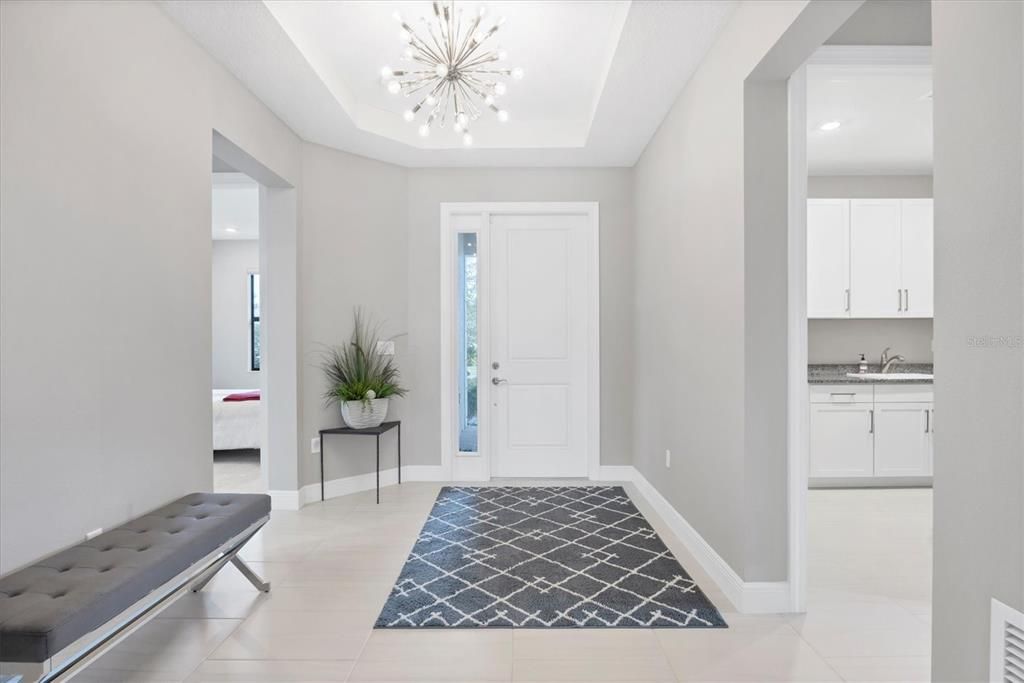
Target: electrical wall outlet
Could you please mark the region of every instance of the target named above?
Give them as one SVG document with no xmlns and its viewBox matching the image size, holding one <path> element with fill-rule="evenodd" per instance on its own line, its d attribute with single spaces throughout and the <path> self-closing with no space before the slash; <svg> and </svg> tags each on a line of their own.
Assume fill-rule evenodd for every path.
<svg viewBox="0 0 1024 683">
<path fill-rule="evenodd" d="M 671 465 L 671 452 L 668 448 L 665 451 L 665 467 L 670 469 Z"/>
<path fill-rule="evenodd" d="M 98 528 L 86 533 L 85 538 L 86 540 L 90 540 L 102 534 L 104 530 L 103 528 Z"/>
<path fill-rule="evenodd" d="M 321 449 L 321 440 L 318 436 L 311 439 L 311 453 L 319 453 Z"/>
<path fill-rule="evenodd" d="M 378 354 L 391 356 L 395 355 L 395 342 L 390 340 L 379 340 L 376 344 L 376 350 Z"/>
</svg>

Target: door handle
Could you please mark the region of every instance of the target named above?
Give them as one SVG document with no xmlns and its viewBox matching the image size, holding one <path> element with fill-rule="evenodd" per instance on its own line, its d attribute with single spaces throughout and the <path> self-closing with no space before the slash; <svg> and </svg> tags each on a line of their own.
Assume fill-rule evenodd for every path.
<svg viewBox="0 0 1024 683">
<path fill-rule="evenodd" d="M 875 412 L 873 409 L 869 411 L 870 420 L 869 433 L 873 434 L 875 430 Z"/>
<path fill-rule="evenodd" d="M 497 386 L 503 383 L 507 383 L 507 379 L 497 377 L 493 377 L 491 381 L 492 385 L 493 385 Z"/>
<path fill-rule="evenodd" d="M 904 312 L 909 312 L 909 290 L 904 288 Z"/>
<path fill-rule="evenodd" d="M 848 287 L 845 291 L 845 311 L 848 312 L 850 311 L 850 290 Z"/>
<path fill-rule="evenodd" d="M 898 312 L 902 312 L 903 310 L 903 303 L 902 305 L 903 299 L 903 290 L 901 289 L 897 289 L 898 295 Z"/>
<path fill-rule="evenodd" d="M 930 433 L 931 424 L 930 413 L 932 412 L 928 409 L 924 410 L 926 418 L 925 433 Z"/>
</svg>

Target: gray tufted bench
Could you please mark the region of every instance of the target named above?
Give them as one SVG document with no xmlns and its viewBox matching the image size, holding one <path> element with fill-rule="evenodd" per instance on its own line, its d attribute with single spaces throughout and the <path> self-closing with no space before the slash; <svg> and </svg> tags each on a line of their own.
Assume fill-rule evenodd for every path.
<svg viewBox="0 0 1024 683">
<path fill-rule="evenodd" d="M 230 561 L 259 589 L 265 592 L 270 588 L 236 554 L 270 517 L 270 497 L 265 495 L 193 493 L 85 542 L 62 551 L 0 579 L 0 662 L 35 662 L 44 682 L 72 675 L 188 590 L 198 591 Z M 90 633 L 95 639 L 59 663 L 53 659 L 64 650 Z M 96 629 L 113 624 L 100 634 Z"/>
</svg>

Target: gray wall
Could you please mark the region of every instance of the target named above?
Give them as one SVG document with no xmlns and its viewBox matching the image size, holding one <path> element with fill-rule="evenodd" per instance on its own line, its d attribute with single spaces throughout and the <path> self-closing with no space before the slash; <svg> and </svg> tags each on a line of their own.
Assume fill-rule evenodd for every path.
<svg viewBox="0 0 1024 683">
<path fill-rule="evenodd" d="M 250 371 L 249 346 L 249 287 L 248 282 L 249 272 L 259 272 L 259 240 L 214 240 L 212 254 L 212 388 L 217 389 L 251 389 L 260 387 L 259 373 Z"/>
<path fill-rule="evenodd" d="M 879 320 L 808 320 L 808 358 L 810 363 L 855 363 L 864 352 L 873 363 L 882 349 L 889 346 L 912 362 L 933 362 L 932 346 L 933 326 L 931 319 L 898 320 Z M 813 198 L 932 198 L 932 176 L 879 176 L 812 176 L 808 178 L 808 196 Z"/>
<path fill-rule="evenodd" d="M 287 178 L 299 177 L 298 138 L 150 3 L 63 2 L 59 3 L 5 2 L 0 4 L 0 150 L 0 396 L 0 573 L 82 538 L 87 531 L 116 524 L 185 493 L 210 487 L 211 284 L 210 193 L 211 131 L 217 128 Z"/>
<path fill-rule="evenodd" d="M 867 0 L 861 8 L 825 42 L 832 45 L 931 45 L 931 4 L 930 0 Z"/>
<path fill-rule="evenodd" d="M 784 529 L 765 540 L 765 555 L 751 558 L 747 546 L 745 431 L 746 386 L 744 212 L 744 80 L 801 13 L 800 3 L 741 3 L 658 130 L 635 168 L 635 359 L 634 465 L 741 576 L 748 580 L 784 579 L 786 544 Z M 765 488 L 785 506 L 784 467 L 780 480 Z M 758 362 L 785 366 L 785 357 L 775 359 L 768 351 Z M 672 449 L 672 468 L 664 467 L 664 450 Z M 768 509 L 771 524 L 786 512 Z M 774 400 L 785 402 L 785 383 Z"/>
<path fill-rule="evenodd" d="M 440 465 L 440 323 L 439 218 L 442 201 L 598 201 L 601 214 L 602 464 L 629 464 L 632 435 L 632 330 L 632 172 L 628 169 L 406 169 L 307 143 L 303 147 L 301 311 L 304 356 L 303 385 L 303 447 L 322 427 L 338 425 L 337 407 L 322 407 L 323 378 L 317 362 L 324 345 L 346 341 L 351 331 L 353 306 L 361 306 L 385 325 L 385 335 L 398 335 L 395 355 L 410 396 L 394 401 L 391 415 L 403 419 L 403 465 Z M 328 457 L 327 478 L 332 479 L 374 471 L 373 442 L 344 443 L 344 456 Z M 304 484 L 319 480 L 319 458 L 302 447 Z M 340 454 L 340 443 L 328 443 L 328 453 Z"/>
<path fill-rule="evenodd" d="M 989 607 L 992 596 L 1018 609 L 1024 609 L 1024 347 L 1024 215 L 1024 138 L 1022 134 L 1024 83 L 1024 5 L 1018 2 L 939 2 L 934 5 L 933 67 L 935 96 L 936 296 L 935 359 L 940 370 L 935 383 L 936 416 L 934 482 L 933 681 L 988 680 Z M 994 345 L 981 346 L 971 341 L 988 336 L 996 338 Z"/>
<path fill-rule="evenodd" d="M 299 275 L 301 374 L 300 485 L 319 481 L 319 457 L 311 454 L 310 441 L 320 428 L 341 425 L 338 407 L 325 408 L 322 397 L 325 386 L 319 364 L 325 346 L 347 343 L 353 327 L 353 312 L 356 305 L 384 326 L 385 337 L 407 332 L 407 276 L 411 257 L 408 249 L 406 199 L 407 171 L 403 168 L 309 143 L 302 144 L 303 180 L 301 199 L 302 228 Z M 373 439 L 340 439 L 329 440 L 325 467 L 328 480 L 375 470 Z M 410 336 L 396 339 L 396 360 L 411 391 L 416 389 L 412 382 L 408 347 Z M 403 428 L 403 464 L 413 464 L 424 447 L 407 428 Z M 407 399 L 393 400 L 389 415 L 407 422 L 411 418 Z M 393 453 L 390 440 L 381 447 L 385 453 Z M 382 466 L 394 466 L 390 454 L 382 462 Z M 422 259 L 436 258 L 436 253 L 416 255 Z"/>
</svg>

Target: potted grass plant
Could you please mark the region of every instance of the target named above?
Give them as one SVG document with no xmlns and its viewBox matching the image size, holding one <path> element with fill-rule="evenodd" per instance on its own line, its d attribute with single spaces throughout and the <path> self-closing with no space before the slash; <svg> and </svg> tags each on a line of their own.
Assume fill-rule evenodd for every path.
<svg viewBox="0 0 1024 683">
<path fill-rule="evenodd" d="M 328 349 L 321 364 L 328 382 L 328 387 L 324 395 L 326 405 L 337 403 L 343 420 L 347 426 L 357 429 L 377 427 L 385 420 L 391 396 L 405 396 L 406 391 L 400 384 L 399 372 L 391 356 L 381 353 L 379 347 L 379 327 L 369 325 L 358 308 L 354 314 L 354 329 L 349 343 Z"/>
</svg>

